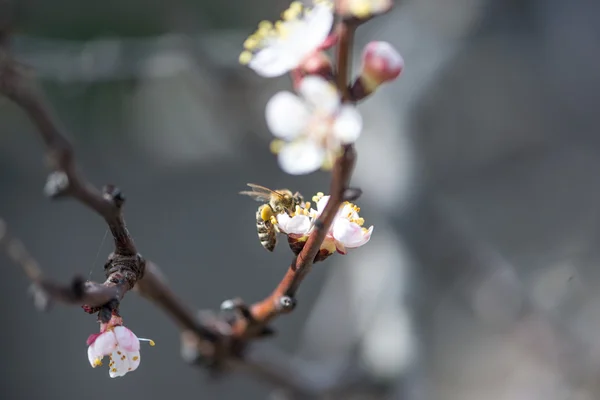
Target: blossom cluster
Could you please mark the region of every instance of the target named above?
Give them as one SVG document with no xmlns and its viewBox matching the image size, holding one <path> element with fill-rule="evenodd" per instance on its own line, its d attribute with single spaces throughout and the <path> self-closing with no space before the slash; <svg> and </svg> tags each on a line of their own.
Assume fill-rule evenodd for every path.
<svg viewBox="0 0 600 400">
<path fill-rule="evenodd" d="M 370 240 L 373 230 L 373 225 L 368 228 L 363 227 L 365 220 L 359 216 L 360 208 L 351 202 L 344 202 L 339 208 L 320 248 L 320 259 L 323 259 L 337 251 L 341 254 L 346 254 L 348 250 L 362 246 Z M 299 252 L 315 227 L 315 222 L 323 212 L 331 196 L 326 196 L 322 193 L 317 193 L 312 199 L 317 209 L 312 209 L 309 201 L 302 207 L 298 206 L 290 215 L 283 213 L 276 216 L 274 222 L 279 231 L 287 235 L 290 246 L 295 252 Z"/>
<path fill-rule="evenodd" d="M 388 11 L 392 5 L 392 0 L 338 0 L 334 2 L 327 0 L 313 0 L 312 6 L 305 6 L 296 0 L 282 14 L 282 19 L 273 23 L 266 21 L 259 22 L 258 29 L 244 41 L 244 49 L 240 56 L 240 62 L 264 77 L 277 77 L 287 73 L 292 75 L 296 94 L 289 91 L 279 91 L 267 102 L 265 114 L 267 126 L 275 137 L 271 148 L 278 156 L 278 162 L 283 171 L 295 175 L 307 174 L 318 170 L 331 168 L 343 145 L 354 143 L 359 137 L 363 126 L 362 117 L 355 106 L 346 102 L 340 90 L 351 92 L 356 100 L 366 97 L 384 83 L 396 79 L 404 68 L 404 60 L 388 42 L 371 42 L 364 48 L 360 74 L 348 88 L 339 88 L 333 83 L 335 72 L 326 51 L 338 41 L 337 33 L 331 31 L 337 13 L 338 17 L 365 20 Z"/>
</svg>

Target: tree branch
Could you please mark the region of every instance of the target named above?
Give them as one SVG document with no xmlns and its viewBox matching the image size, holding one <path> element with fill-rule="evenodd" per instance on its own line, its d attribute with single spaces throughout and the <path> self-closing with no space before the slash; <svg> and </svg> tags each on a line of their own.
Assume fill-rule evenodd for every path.
<svg viewBox="0 0 600 400">
<path fill-rule="evenodd" d="M 291 368 L 273 368 L 273 363 L 264 359 L 266 353 L 248 345 L 255 339 L 271 334 L 272 330 L 267 326 L 276 316 L 293 311 L 295 304 L 295 295 L 319 254 L 319 250 L 343 201 L 355 198 L 360 192 L 348 188 L 357 154 L 352 145 L 345 145 L 333 168 L 329 201 L 302 250 L 291 264 L 282 280 L 268 297 L 248 307 L 240 300 L 229 301 L 230 310 L 221 314 L 203 313 L 198 319 L 168 286 L 157 265 L 144 259 L 139 255 L 123 219 L 122 210 L 125 199 L 117 187 L 108 184 L 101 191 L 87 181 L 77 167 L 72 146 L 40 90 L 34 86 L 24 67 L 13 60 L 8 50 L 8 32 L 0 26 L 0 93 L 8 97 L 27 114 L 36 127 L 45 145 L 48 164 L 51 170 L 45 189 L 46 194 L 53 198 L 72 197 L 102 216 L 112 232 L 115 248 L 105 265 L 106 281 L 102 284 L 75 279 L 70 285 L 58 285 L 43 278 L 39 267 L 22 244 L 8 235 L 4 224 L 0 224 L 0 245 L 4 246 L 12 260 L 21 266 L 38 290 L 45 298 L 66 303 L 85 304 L 90 312 L 98 311 L 101 319 L 109 312 L 118 311 L 118 304 L 128 290 L 133 288 L 160 308 L 177 324 L 182 332 L 182 350 L 189 362 L 218 367 L 233 367 L 249 371 L 256 375 L 299 393 L 311 395 L 330 390 L 338 380 L 316 380 L 308 371 L 293 373 Z M 337 84 L 345 101 L 349 101 L 348 89 L 348 65 L 355 25 L 347 21 L 339 21 L 337 29 L 340 38 L 337 56 Z"/>
</svg>

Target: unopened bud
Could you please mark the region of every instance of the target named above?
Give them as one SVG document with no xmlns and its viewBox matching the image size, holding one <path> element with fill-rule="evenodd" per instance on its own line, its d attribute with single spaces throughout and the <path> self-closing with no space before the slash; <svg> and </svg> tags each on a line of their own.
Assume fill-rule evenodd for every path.
<svg viewBox="0 0 600 400">
<path fill-rule="evenodd" d="M 393 0 L 336 0 L 335 5 L 337 13 L 345 18 L 356 18 L 360 20 L 365 20 L 387 12 L 393 7 Z"/>
<path fill-rule="evenodd" d="M 375 91 L 378 87 L 384 83 L 395 80 L 402 73 L 404 66 L 404 61 L 402 57 L 390 43 L 378 41 L 380 42 L 371 42 L 363 49 L 361 72 L 359 76 L 350 89 L 353 99 L 358 100 L 363 99 Z"/>
</svg>

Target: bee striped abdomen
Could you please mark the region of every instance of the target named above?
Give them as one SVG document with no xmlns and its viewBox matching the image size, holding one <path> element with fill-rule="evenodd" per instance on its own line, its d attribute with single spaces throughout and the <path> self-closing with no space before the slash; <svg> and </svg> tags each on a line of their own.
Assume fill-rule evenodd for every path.
<svg viewBox="0 0 600 400">
<path fill-rule="evenodd" d="M 276 230 L 270 220 L 263 220 L 263 211 L 264 207 L 270 207 L 267 203 L 259 207 L 256 213 L 256 224 L 257 232 L 261 245 L 267 250 L 271 252 L 273 251 L 277 243 Z"/>
</svg>

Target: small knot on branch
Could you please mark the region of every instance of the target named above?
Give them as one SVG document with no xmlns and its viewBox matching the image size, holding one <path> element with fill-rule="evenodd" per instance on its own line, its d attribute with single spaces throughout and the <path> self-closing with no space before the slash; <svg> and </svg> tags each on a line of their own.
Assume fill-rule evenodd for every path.
<svg viewBox="0 0 600 400">
<path fill-rule="evenodd" d="M 358 188 L 346 188 L 343 193 L 342 197 L 344 201 L 356 201 L 362 194 L 362 189 Z"/>
<path fill-rule="evenodd" d="M 296 305 L 296 301 L 295 298 L 288 296 L 285 295 L 280 297 L 278 303 L 279 303 L 280 311 L 284 313 L 290 312 L 294 309 Z"/>
<path fill-rule="evenodd" d="M 143 277 L 145 269 L 145 261 L 140 254 L 136 254 L 133 256 L 111 253 L 107 262 L 104 267 L 106 278 L 111 283 L 116 285 L 126 281 L 128 286 L 128 290 L 134 287 L 135 283 Z"/>
<path fill-rule="evenodd" d="M 105 199 L 114 203 L 116 207 L 120 209 L 124 203 L 126 199 L 124 195 L 120 189 L 114 185 L 110 184 L 103 187 L 103 196 Z"/>
<path fill-rule="evenodd" d="M 51 198 L 55 198 L 65 194 L 69 187 L 69 179 L 67 174 L 63 171 L 54 171 L 48 175 L 46 183 L 44 187 L 44 195 Z"/>
</svg>

